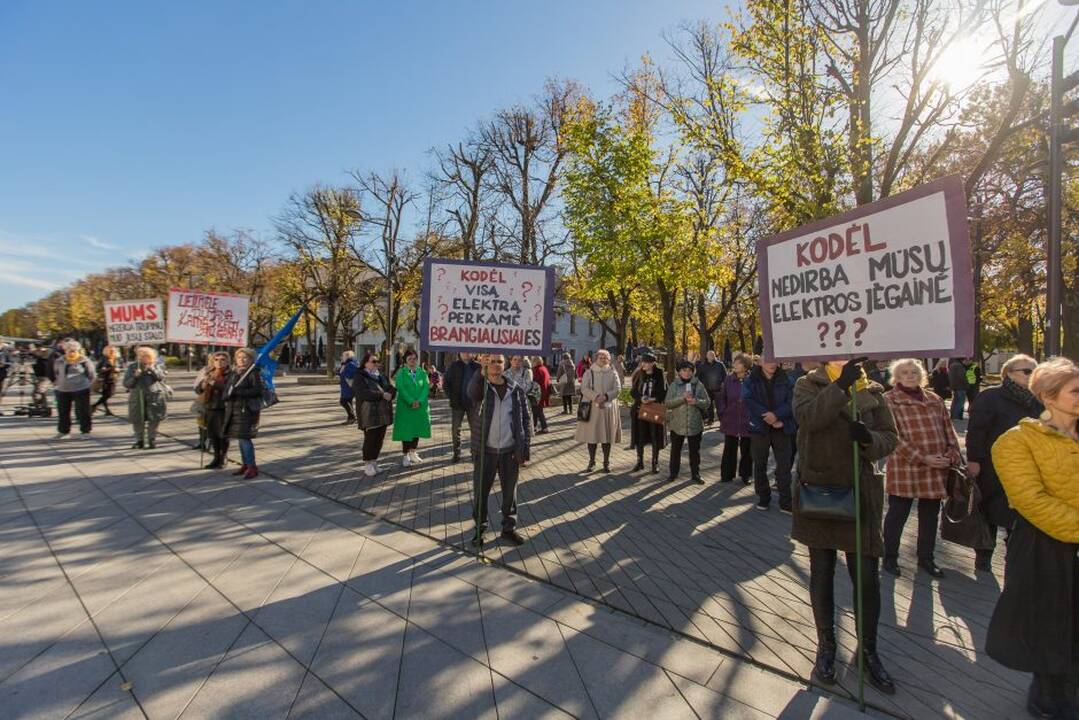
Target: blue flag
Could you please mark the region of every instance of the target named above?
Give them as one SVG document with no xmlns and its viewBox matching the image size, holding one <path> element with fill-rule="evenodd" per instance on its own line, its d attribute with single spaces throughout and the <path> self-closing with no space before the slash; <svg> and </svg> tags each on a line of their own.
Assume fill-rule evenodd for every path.
<svg viewBox="0 0 1079 720">
<path fill-rule="evenodd" d="M 282 328 L 278 330 L 266 344 L 257 350 L 255 364 L 259 369 L 266 390 L 264 397 L 276 397 L 273 379 L 278 363 L 269 355 L 284 339 L 290 336 L 304 309 L 302 306 Z M 267 402 L 263 404 L 270 405 L 274 402 Z"/>
</svg>

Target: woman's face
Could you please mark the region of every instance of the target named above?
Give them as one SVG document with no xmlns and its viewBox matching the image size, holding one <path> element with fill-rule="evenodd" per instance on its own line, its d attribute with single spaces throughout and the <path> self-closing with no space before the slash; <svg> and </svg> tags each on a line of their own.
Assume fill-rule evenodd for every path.
<svg viewBox="0 0 1079 720">
<path fill-rule="evenodd" d="M 213 361 L 213 367 L 218 370 L 222 370 L 227 369 L 228 365 L 228 358 L 221 356 L 216 356 Z"/>
<path fill-rule="evenodd" d="M 601 368 L 607 367 L 610 363 L 610 357 L 605 354 L 600 354 L 596 356 L 595 363 L 597 365 Z"/>
<path fill-rule="evenodd" d="M 679 375 L 684 382 L 689 382 L 692 377 L 694 372 L 692 368 L 683 368 L 678 371 Z"/>
<path fill-rule="evenodd" d="M 651 373 L 655 367 L 655 363 L 652 361 L 642 361 L 642 367 L 645 373 Z"/>
<path fill-rule="evenodd" d="M 1057 413 L 1061 413 L 1073 417 L 1079 417 L 1079 378 L 1075 378 L 1066 384 L 1055 398 L 1041 398 L 1046 408 Z"/>
<path fill-rule="evenodd" d="M 895 378 L 898 383 L 908 388 L 915 388 L 920 386 L 920 375 L 918 371 L 914 366 L 907 364 L 896 368 L 895 373 Z"/>
<path fill-rule="evenodd" d="M 1036 366 L 1032 363 L 1028 362 L 1021 362 L 1009 369 L 1008 376 L 1012 381 L 1024 387 L 1029 387 L 1030 376 Z"/>
<path fill-rule="evenodd" d="M 406 362 L 407 366 L 411 369 L 416 369 L 418 361 L 418 356 L 415 354 L 409 354 L 406 358 Z"/>
<path fill-rule="evenodd" d="M 511 367 L 515 369 L 519 369 L 522 364 L 522 359 L 518 356 L 511 356 L 510 361 Z"/>
<path fill-rule="evenodd" d="M 153 356 L 148 353 L 142 353 L 138 355 L 138 360 L 141 365 L 147 366 L 153 364 L 154 360 Z"/>
<path fill-rule="evenodd" d="M 748 372 L 749 368 L 747 364 L 740 360 L 734 363 L 735 372 L 738 377 L 742 377 Z"/>
<path fill-rule="evenodd" d="M 368 370 L 376 370 L 379 365 L 379 358 L 372 355 L 368 360 L 365 366 Z"/>
<path fill-rule="evenodd" d="M 237 352 L 234 357 L 234 361 L 237 367 L 241 369 L 246 368 L 249 364 L 249 358 L 247 354 L 241 352 Z"/>
</svg>

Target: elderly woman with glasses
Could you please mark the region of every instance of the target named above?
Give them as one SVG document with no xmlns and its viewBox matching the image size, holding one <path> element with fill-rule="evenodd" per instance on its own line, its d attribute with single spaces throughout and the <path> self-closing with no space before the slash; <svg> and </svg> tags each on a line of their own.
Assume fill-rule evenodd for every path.
<svg viewBox="0 0 1079 720">
<path fill-rule="evenodd" d="M 991 527 L 994 544 L 999 526 L 1010 532 L 1017 516 L 1009 503 L 995 469 L 991 454 L 991 447 L 1005 432 L 1014 427 L 1024 418 L 1037 418 L 1044 408 L 1029 388 L 1031 375 L 1038 364 L 1028 355 L 1019 354 L 1012 357 L 1003 365 L 1001 370 L 1002 384 L 980 392 L 971 407 L 966 438 L 967 472 L 976 479 L 981 495 L 981 508 Z M 991 571 L 991 560 L 995 547 L 976 550 L 975 569 L 986 572 Z"/>
</svg>

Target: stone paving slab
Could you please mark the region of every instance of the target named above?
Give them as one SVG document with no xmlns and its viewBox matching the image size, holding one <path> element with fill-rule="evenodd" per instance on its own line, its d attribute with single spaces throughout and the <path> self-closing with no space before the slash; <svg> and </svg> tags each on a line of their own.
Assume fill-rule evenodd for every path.
<svg viewBox="0 0 1079 720">
<path fill-rule="evenodd" d="M 789 538 L 790 518 L 777 511 L 758 512 L 751 486 L 716 483 L 723 435 L 710 428 L 704 435 L 702 468 L 707 484 L 665 483 L 667 450 L 661 455 L 661 475 L 630 472 L 635 455 L 622 446 L 612 450 L 612 474 L 584 474 L 585 449 L 572 440 L 573 418 L 550 408 L 551 432 L 535 439 L 532 463 L 523 469 L 518 494 L 520 529 L 529 541 L 521 548 L 490 542 L 484 553 L 493 563 L 777 672 L 808 684 L 816 640 L 807 590 L 808 554 Z M 993 574 L 974 574 L 972 551 L 939 541 L 936 561 L 948 574 L 939 582 L 913 571 L 917 518 L 908 519 L 901 550 L 902 579 L 882 575 L 881 649 L 901 689 L 893 698 L 868 690 L 867 699 L 877 708 L 900 717 L 989 717 L 1021 715 L 1028 678 L 999 666 L 984 655 L 985 630 L 1003 580 L 1003 551 L 996 553 Z M 434 437 L 421 443 L 422 464 L 411 469 L 400 466 L 400 447 L 387 440 L 380 475 L 370 479 L 360 472 L 361 432 L 342 424 L 334 387 L 298 386 L 285 377 L 280 384 L 282 403 L 266 413 L 258 444 L 259 467 L 291 484 L 463 550 L 471 533 L 471 464 L 450 462 L 448 409 L 443 400 L 433 402 Z M 836 583 L 841 663 L 852 660 L 855 643 L 851 586 L 840 566 Z M 196 435 L 193 420 L 180 410 L 162 428 L 173 437 L 192 444 Z M 852 696 L 856 688 L 851 672 L 842 672 L 839 692 Z M 497 528 L 498 488 L 491 499 L 493 522 Z M 182 392 L 173 406 L 188 406 Z"/>
<path fill-rule="evenodd" d="M 55 442 L 49 424 L 0 417 L 0 487 L 18 508 L 0 521 L 0 535 L 13 549 L 0 569 L 0 714 L 5 718 L 297 718 L 662 717 L 856 717 L 849 701 L 822 693 L 649 623 L 311 493 L 268 476 L 252 482 L 198 468 L 197 454 L 164 436 L 155 451 L 131 451 L 126 425 L 99 421 L 92 435 Z"/>
</svg>

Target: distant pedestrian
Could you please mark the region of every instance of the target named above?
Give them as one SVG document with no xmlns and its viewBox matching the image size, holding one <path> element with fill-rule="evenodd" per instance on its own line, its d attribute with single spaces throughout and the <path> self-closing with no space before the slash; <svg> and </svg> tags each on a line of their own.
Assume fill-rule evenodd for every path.
<svg viewBox="0 0 1079 720">
<path fill-rule="evenodd" d="M 538 389 L 538 394 L 529 393 L 529 397 L 535 434 L 547 434 L 548 426 L 544 411 L 550 401 L 551 383 L 550 373 L 543 358 L 536 356 L 533 360 L 532 369 L 533 381 Z"/>
<path fill-rule="evenodd" d="M 583 378 L 584 373 L 593 365 L 593 356 L 590 350 L 578 363 L 575 370 L 577 378 L 580 382 Z"/>
<path fill-rule="evenodd" d="M 157 351 L 148 345 L 136 348 L 136 361 L 126 366 L 123 382 L 124 387 L 128 389 L 128 421 L 132 424 L 135 441 L 133 449 L 155 448 L 158 425 L 167 415 L 167 390 L 164 382 L 165 376 L 163 368 L 157 363 Z"/>
<path fill-rule="evenodd" d="M 897 384 L 883 395 L 896 423 L 898 438 L 896 449 L 887 459 L 886 478 L 888 509 L 884 524 L 885 549 L 883 566 L 886 571 L 897 577 L 901 575 L 898 559 L 902 531 L 912 506 L 917 500 L 918 510 L 917 565 L 934 578 L 943 577 L 943 571 L 935 564 L 934 555 L 941 501 L 946 498 L 949 469 L 960 467 L 962 463 L 958 439 L 943 400 L 925 387 L 928 378 L 920 360 L 902 359 L 891 363 L 890 374 Z"/>
<path fill-rule="evenodd" d="M 952 420 L 963 420 L 968 387 L 965 362 L 960 358 L 953 358 L 948 367 L 949 383 L 952 395 L 950 414 Z"/>
<path fill-rule="evenodd" d="M 710 402 L 705 420 L 708 425 L 712 425 L 718 412 L 718 396 L 723 392 L 723 385 L 728 373 L 725 364 L 718 359 L 714 350 L 708 350 L 705 359 L 697 364 L 697 377 L 704 385 L 709 394 Z"/>
<path fill-rule="evenodd" d="M 92 415 L 90 403 L 91 389 L 96 373 L 93 363 L 86 357 L 80 344 L 71 339 L 64 347 L 64 353 L 54 361 L 54 385 L 56 393 L 58 414 L 57 439 L 68 439 L 71 428 L 71 415 L 73 406 L 78 421 L 81 434 L 90 434 L 92 427 Z"/>
<path fill-rule="evenodd" d="M 111 345 L 106 345 L 102 352 L 102 359 L 98 362 L 96 374 L 100 387 L 100 393 L 98 398 L 94 403 L 91 409 L 91 413 L 95 413 L 98 407 L 103 407 L 106 417 L 115 415 L 108 406 L 108 402 L 115 393 L 116 377 L 119 371 L 119 358 L 115 347 Z"/>
<path fill-rule="evenodd" d="M 667 385 L 663 371 L 656 366 L 656 357 L 650 353 L 645 353 L 633 374 L 631 382 L 631 395 L 633 402 L 630 413 L 631 429 L 637 454 L 637 463 L 633 471 L 644 470 L 644 449 L 647 444 L 651 449 L 651 473 L 657 473 L 659 453 L 666 443 L 665 423 L 650 422 L 639 417 L 641 406 L 647 403 L 666 403 Z"/>
<path fill-rule="evenodd" d="M 818 642 L 813 674 L 822 684 L 831 685 L 836 682 L 835 661 L 836 656 L 834 578 L 838 550 L 845 552 L 848 572 L 853 584 L 857 583 L 856 524 L 850 517 L 827 517 L 827 513 L 812 514 L 799 499 L 817 485 L 835 489 L 853 488 L 854 464 L 853 442 L 858 444 L 861 501 L 862 633 L 860 649 L 870 684 L 885 694 L 895 693 L 895 685 L 877 653 L 878 626 L 881 604 L 878 561 L 884 550 L 881 528 L 884 488 L 873 462 L 890 454 L 897 443 L 896 427 L 882 394 L 884 388 L 866 378 L 860 361 L 832 361 L 802 377 L 796 384 L 793 409 L 799 429 L 799 482 L 795 491 L 791 537 L 808 547 L 810 566 L 809 589 Z M 853 421 L 849 413 L 853 395 L 859 419 Z"/>
<path fill-rule="evenodd" d="M 355 358 L 355 351 L 347 350 L 343 352 L 337 374 L 339 379 L 339 403 L 346 412 L 347 416 L 343 424 L 350 425 L 356 422 L 356 418 L 353 408 L 355 403 L 352 385 L 355 375 L 359 368 Z"/>
<path fill-rule="evenodd" d="M 246 348 L 240 348 L 233 353 L 234 367 L 228 378 L 225 391 L 226 401 L 225 427 L 228 437 L 237 440 L 241 455 L 242 466 L 232 475 L 242 475 L 244 479 L 252 479 L 258 475 L 258 471 L 253 440 L 257 437 L 263 400 L 263 380 L 259 368 L 254 366 L 255 354 L 253 350 Z"/>
<path fill-rule="evenodd" d="M 383 445 L 387 428 L 394 422 L 392 403 L 397 392 L 379 367 L 379 357 L 377 353 L 367 352 L 363 357 L 360 368 L 354 377 L 353 386 L 358 424 L 364 435 L 362 458 L 365 464 L 364 473 L 371 478 L 379 473 L 377 461 Z"/>
<path fill-rule="evenodd" d="M 229 443 L 225 422 L 227 405 L 226 392 L 230 371 L 230 360 L 227 352 L 215 352 L 211 357 L 209 366 L 200 373 L 195 385 L 194 390 L 202 406 L 205 430 L 209 446 L 213 453 L 212 461 L 205 467 L 209 469 L 220 469 L 225 465 Z"/>
<path fill-rule="evenodd" d="M 556 382 L 562 402 L 562 414 L 571 414 L 573 411 L 573 401 L 577 388 L 577 380 L 576 371 L 571 357 L 569 353 L 564 353 L 561 360 L 556 377 Z"/>
<path fill-rule="evenodd" d="M 985 646 L 989 656 L 1012 670 L 1034 673 L 1027 697 L 1027 709 L 1034 717 L 1075 718 L 1077 661 L 1076 650 L 1079 643 L 1079 481 L 1079 368 L 1070 359 L 1058 358 L 1038 365 L 1030 377 L 1030 390 L 1046 408 L 1040 419 L 1025 418 L 998 439 L 992 449 L 993 464 L 1018 519 L 1008 542 L 1004 585 L 988 627 Z"/>
<path fill-rule="evenodd" d="M 751 441 L 749 431 L 748 407 L 743 397 L 742 384 L 747 377 L 752 366 L 752 360 L 746 355 L 740 353 L 735 355 L 732 362 L 733 372 L 725 378 L 722 391 L 717 397 L 718 405 L 717 412 L 720 423 L 720 430 L 724 436 L 724 444 L 721 463 L 721 482 L 732 482 L 736 474 L 747 486 L 751 480 L 752 465 Z"/>
<path fill-rule="evenodd" d="M 949 377 L 948 359 L 944 358 L 939 359 L 929 377 L 929 387 L 940 397 L 945 400 L 951 399 L 952 395 Z"/>
<path fill-rule="evenodd" d="M 771 500 L 771 488 L 767 474 L 769 454 L 775 457 L 775 482 L 779 497 L 780 512 L 791 513 L 791 466 L 793 455 L 793 438 L 797 430 L 792 408 L 793 388 L 784 370 L 775 362 L 762 361 L 760 365 L 753 368 L 742 386 L 743 398 L 747 409 L 755 487 L 758 500 L 756 506 L 757 510 L 768 510 Z"/>
<path fill-rule="evenodd" d="M 611 365 L 611 359 L 608 351 L 601 349 L 596 354 L 596 363 L 588 367 L 581 381 L 581 403 L 590 403 L 587 419 L 578 418 L 575 433 L 575 441 L 587 444 L 589 459 L 586 472 L 591 472 L 595 467 L 597 445 L 602 446 L 603 458 L 603 473 L 610 472 L 610 445 L 621 442 L 621 433 L 619 393 L 621 389 L 620 380 Z"/>
<path fill-rule="evenodd" d="M 395 376 L 395 385 L 397 390 L 396 411 L 392 439 L 402 443 L 402 464 L 407 467 L 420 462 L 421 458 L 417 451 L 420 438 L 431 438 L 431 422 L 429 402 L 429 379 L 423 368 L 419 367 L 418 356 L 415 350 L 409 349 L 403 354 L 404 363 L 398 370 Z"/>
<path fill-rule="evenodd" d="M 612 362 L 612 366 L 620 379 L 620 383 L 624 384 L 627 376 L 627 368 L 622 355 L 620 354 L 616 354 Z"/>
<path fill-rule="evenodd" d="M 688 360 L 683 360 L 678 363 L 676 378 L 668 386 L 665 397 L 668 425 L 671 441 L 668 482 L 674 482 L 679 475 L 681 463 L 681 451 L 684 443 L 688 443 L 691 481 L 698 484 L 704 484 L 700 471 L 700 448 L 704 425 L 704 418 L 710 403 L 709 393 L 702 383 L 694 377 L 694 364 Z"/>
<path fill-rule="evenodd" d="M 451 415 L 451 431 L 452 461 L 456 463 L 460 460 L 461 442 L 461 425 L 467 418 L 471 402 L 468 395 L 468 389 L 471 378 L 481 370 L 480 364 L 473 358 L 473 354 L 468 352 L 460 352 L 458 360 L 451 363 L 444 376 L 444 382 L 445 392 L 450 405 Z"/>
<path fill-rule="evenodd" d="M 1038 418 L 1045 408 L 1029 390 L 1031 376 L 1037 365 L 1036 361 L 1028 355 L 1018 354 L 1010 358 L 1001 368 L 1002 385 L 983 390 L 971 406 L 965 444 L 968 459 L 967 468 L 969 475 L 975 478 L 981 495 L 981 509 L 990 527 L 994 547 L 976 550 L 975 569 L 990 573 L 992 556 L 995 548 L 998 527 L 1003 527 L 1009 535 L 1018 516 L 1010 505 L 994 466 L 991 448 L 1001 436 L 1024 418 Z"/>
<path fill-rule="evenodd" d="M 504 376 L 505 362 L 504 355 L 486 355 L 480 373 L 472 376 L 468 387 L 469 405 L 470 440 L 473 462 L 473 517 L 476 523 L 472 546 L 482 547 L 488 525 L 488 502 L 496 474 L 500 480 L 502 527 L 501 538 L 516 546 L 524 544 L 524 538 L 516 531 L 517 517 L 516 489 L 520 466 L 530 459 L 531 426 L 524 389 Z"/>
<path fill-rule="evenodd" d="M 968 360 L 966 364 L 965 373 L 967 385 L 967 390 L 966 394 L 968 407 L 972 406 L 980 391 L 983 374 L 979 363 L 973 360 Z"/>
</svg>

